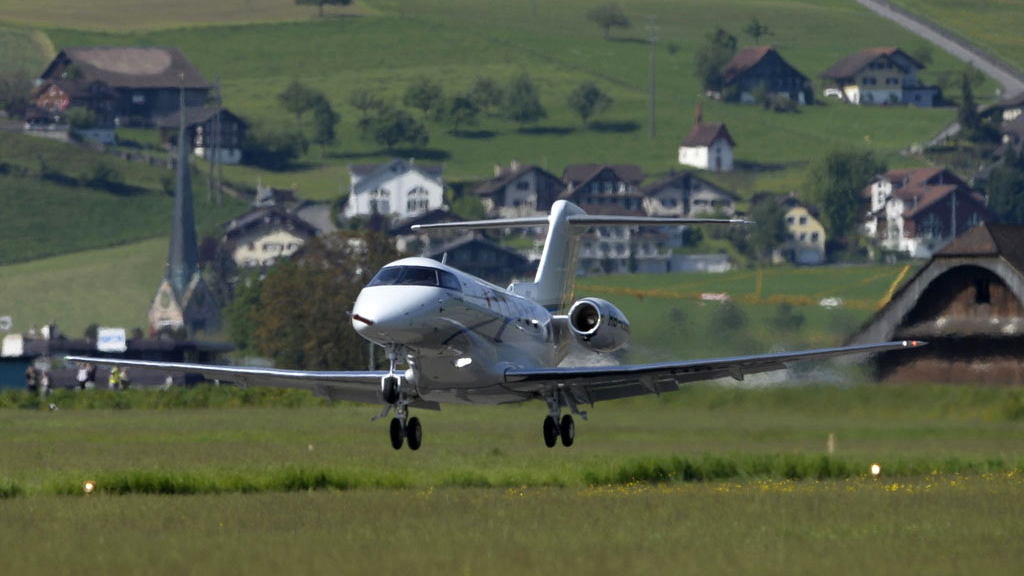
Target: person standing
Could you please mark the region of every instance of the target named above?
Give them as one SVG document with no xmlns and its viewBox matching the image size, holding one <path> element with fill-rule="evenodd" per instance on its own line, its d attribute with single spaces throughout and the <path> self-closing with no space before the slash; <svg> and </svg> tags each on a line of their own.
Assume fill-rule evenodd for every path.
<svg viewBox="0 0 1024 576">
<path fill-rule="evenodd" d="M 78 363 L 78 367 L 76 375 L 76 379 L 78 383 L 79 390 L 84 390 L 86 387 L 86 383 L 88 379 L 88 368 L 86 364 L 82 362 Z"/>
<path fill-rule="evenodd" d="M 96 368 L 94 364 L 88 362 L 87 367 L 87 376 L 85 384 L 85 389 L 92 389 L 95 387 L 96 377 Z"/>
<path fill-rule="evenodd" d="M 39 374 L 34 365 L 29 364 L 25 372 L 26 389 L 31 393 L 37 393 L 39 381 L 38 382 Z"/>
<path fill-rule="evenodd" d="M 111 370 L 108 379 L 108 387 L 111 389 L 120 389 L 121 376 L 121 372 L 118 366 L 115 365 Z"/>
<path fill-rule="evenodd" d="M 41 373 L 39 377 L 39 388 L 41 396 L 48 396 L 50 389 L 50 376 L 49 371 L 44 369 Z"/>
</svg>

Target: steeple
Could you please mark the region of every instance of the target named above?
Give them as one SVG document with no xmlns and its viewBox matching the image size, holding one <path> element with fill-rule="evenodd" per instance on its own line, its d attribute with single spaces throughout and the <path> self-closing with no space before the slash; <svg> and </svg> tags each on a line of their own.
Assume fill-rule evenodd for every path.
<svg viewBox="0 0 1024 576">
<path fill-rule="evenodd" d="M 695 126 L 699 126 L 703 124 L 702 104 L 698 99 L 695 109 Z"/>
<path fill-rule="evenodd" d="M 171 238 L 168 261 L 167 278 L 179 298 L 183 297 L 192 278 L 198 269 L 198 254 L 193 209 L 188 153 L 189 146 L 187 141 L 185 113 L 185 91 L 182 85 L 179 99 L 180 117 L 177 147 L 176 180 Z"/>
</svg>

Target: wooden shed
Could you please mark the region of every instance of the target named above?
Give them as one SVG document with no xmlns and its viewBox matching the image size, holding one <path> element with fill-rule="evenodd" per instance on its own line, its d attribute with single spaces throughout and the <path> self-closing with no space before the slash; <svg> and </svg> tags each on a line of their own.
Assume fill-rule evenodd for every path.
<svg viewBox="0 0 1024 576">
<path fill-rule="evenodd" d="M 927 347 L 912 354 L 882 353 L 874 359 L 874 368 L 879 379 L 892 382 L 926 382 L 1017 385 L 1024 384 L 1024 226 L 982 223 L 962 235 L 935 254 L 920 271 L 894 294 L 890 302 L 875 314 L 850 340 L 850 345 L 897 339 L 916 339 L 928 341 Z"/>
</svg>

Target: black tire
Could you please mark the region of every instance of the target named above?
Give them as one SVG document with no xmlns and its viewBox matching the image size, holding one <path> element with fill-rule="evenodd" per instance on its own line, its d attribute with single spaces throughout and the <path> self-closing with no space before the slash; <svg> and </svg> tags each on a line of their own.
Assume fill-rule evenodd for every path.
<svg viewBox="0 0 1024 576">
<path fill-rule="evenodd" d="M 550 415 L 545 418 L 543 426 L 545 445 L 550 448 L 554 447 L 557 442 L 559 434 L 558 422 Z"/>
<path fill-rule="evenodd" d="M 405 431 L 401 421 L 397 418 L 392 418 L 390 426 L 390 436 L 392 447 L 396 450 L 401 449 L 405 436 Z"/>
<path fill-rule="evenodd" d="M 574 421 L 571 415 L 567 414 L 562 417 L 560 428 L 560 435 L 563 446 L 568 447 L 573 446 L 575 429 Z"/>
<path fill-rule="evenodd" d="M 417 417 L 413 417 L 408 420 L 406 427 L 406 436 L 409 449 L 414 451 L 420 448 L 422 441 L 422 428 L 419 420 Z"/>
<path fill-rule="evenodd" d="M 395 404 L 399 398 L 399 382 L 398 378 L 392 377 L 386 377 L 382 382 L 382 400 L 387 404 Z"/>
</svg>

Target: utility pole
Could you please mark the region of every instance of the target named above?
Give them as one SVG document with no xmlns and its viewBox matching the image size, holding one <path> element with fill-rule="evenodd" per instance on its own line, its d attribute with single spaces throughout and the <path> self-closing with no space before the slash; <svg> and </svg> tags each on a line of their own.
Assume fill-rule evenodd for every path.
<svg viewBox="0 0 1024 576">
<path fill-rule="evenodd" d="M 649 17 L 649 23 L 646 28 L 650 35 L 650 58 L 649 81 L 649 138 L 653 139 L 655 136 L 655 47 L 657 36 L 656 36 L 658 28 L 655 24 L 656 18 L 655 14 Z"/>
</svg>

